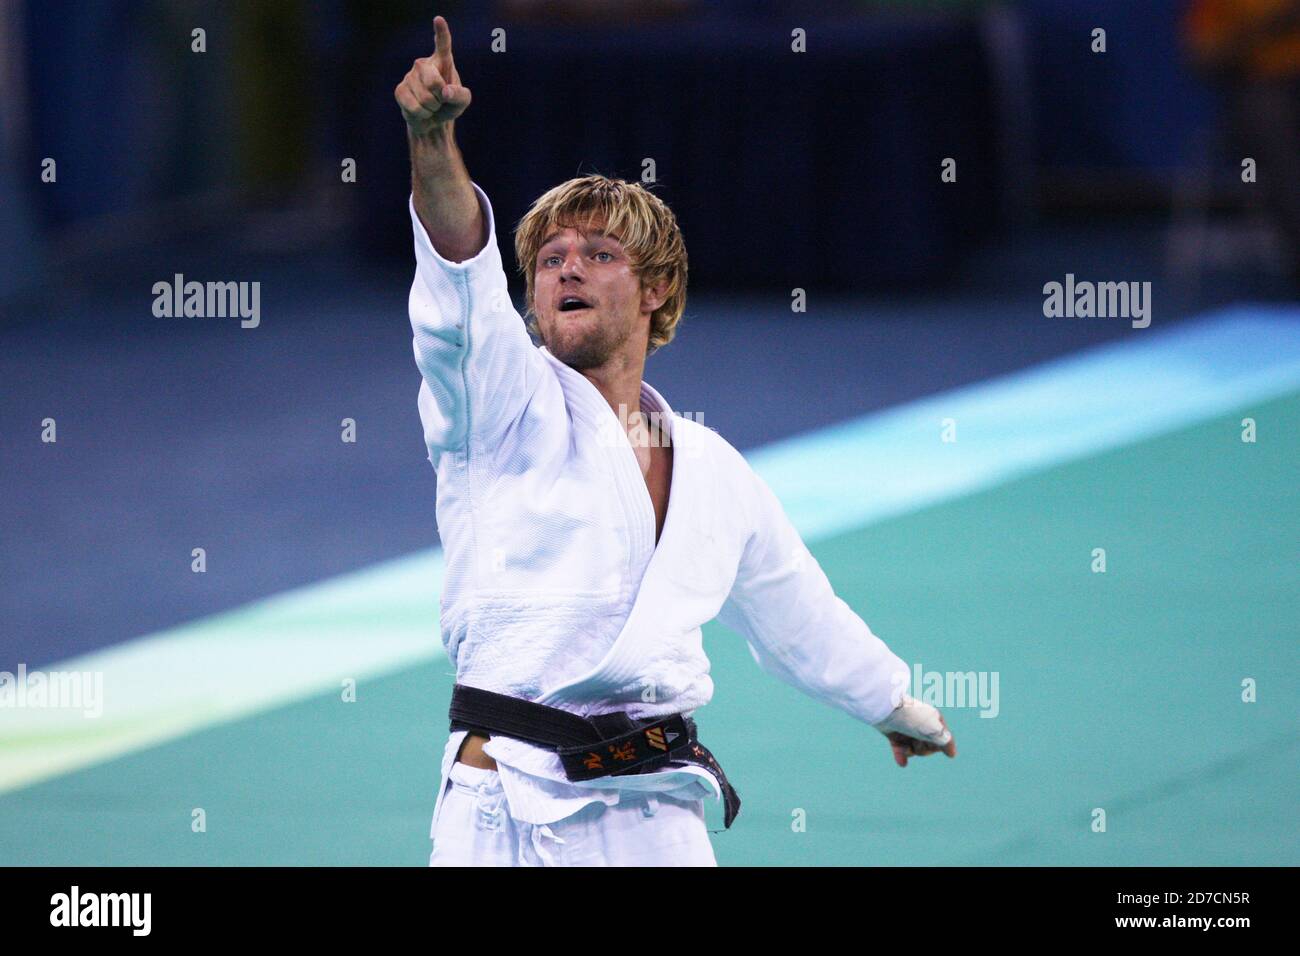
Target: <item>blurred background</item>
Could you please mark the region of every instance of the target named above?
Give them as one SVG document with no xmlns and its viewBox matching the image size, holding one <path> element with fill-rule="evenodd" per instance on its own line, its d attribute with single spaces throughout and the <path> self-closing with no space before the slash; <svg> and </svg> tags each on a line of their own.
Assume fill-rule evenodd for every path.
<svg viewBox="0 0 1300 956">
<path fill-rule="evenodd" d="M 1250 472 L 1220 460 L 1232 505 L 1205 495 L 1208 432 L 1162 450 L 1119 486 L 1124 457 L 1075 478 L 1073 497 L 1051 483 L 969 509 L 970 538 L 917 505 L 912 529 L 845 508 L 855 547 L 818 551 L 838 589 L 862 577 L 861 614 L 885 638 L 941 664 L 1013 672 L 1026 646 L 1060 638 L 1064 655 L 1098 639 L 1081 622 L 1102 611 L 1068 579 L 1035 583 L 1040 615 L 1011 626 L 987 602 L 1025 613 L 1024 578 L 1055 564 L 1046 523 L 1068 519 L 1130 535 L 1164 589 L 1143 578 L 1113 615 L 1154 656 L 1135 674 L 1125 639 L 1042 706 L 1095 699 L 1115 681 L 1161 674 L 1188 650 L 1169 607 L 1220 617 L 1262 671 L 1295 646 L 1294 462 L 1296 298 L 1300 272 L 1300 3 L 1293 0 L 841 0 L 566 0 L 559 2 L 0 0 L 0 670 L 76 665 L 141 674 L 137 651 L 174 647 L 144 683 L 185 687 L 197 664 L 220 681 L 151 709 L 75 731 L 31 728 L 0 711 L 0 863 L 422 862 L 451 681 L 439 649 L 434 568 L 436 536 L 433 477 L 421 439 L 406 301 L 413 270 L 405 132 L 391 92 L 415 58 L 432 53 L 434 14 L 449 18 L 460 75 L 475 97 L 456 134 L 472 176 L 491 196 L 507 270 L 514 270 L 512 228 L 542 191 L 577 174 L 651 178 L 680 221 L 690 256 L 690 297 L 678 340 L 648 363 L 646 377 L 679 412 L 695 413 L 748 454 L 903 408 L 1174 335 L 1183 326 L 1195 375 L 1271 375 L 1268 390 L 1225 393 L 1141 437 L 1239 419 L 1245 402 L 1267 398 L 1277 418 Z M 1036 768 L 984 769 L 978 807 L 942 788 L 882 799 L 867 822 L 818 769 L 833 826 L 794 850 L 735 830 L 717 841 L 722 862 L 1296 862 L 1294 783 L 1255 764 L 1295 750 L 1282 721 L 1207 756 L 1204 740 L 1224 716 L 1187 721 L 1166 765 L 1104 763 L 1115 802 L 1136 812 L 1183 793 L 1186 826 L 1101 850 L 1047 837 L 1072 799 L 1085 809 L 1105 791 L 1040 792 Z M 152 286 L 174 277 L 261 283 L 261 324 L 253 330 L 230 318 L 156 318 Z M 1152 322 L 1044 317 L 1044 285 L 1064 278 L 1151 283 Z M 775 790 L 765 818 L 762 746 L 745 740 L 744 708 L 774 698 L 726 692 L 721 676 L 712 749 L 749 771 L 750 820 L 784 833 L 788 801 Z M 317 611 L 288 644 L 283 622 L 250 624 L 272 602 L 342 578 L 370 591 L 342 617 Z M 337 724 L 337 677 L 371 673 L 391 704 Z M 226 844 L 188 842 L 190 807 L 225 802 L 245 827 Z M 712 633 L 716 674 L 776 696 L 784 690 Z M 1221 800 L 1257 808 L 1234 834 L 1206 830 L 1206 780 Z M 928 800 L 965 842 L 891 819 L 900 802 Z M 312 628 L 331 628 L 340 670 L 296 673 L 319 653 Z M 831 721 L 826 739 L 861 741 L 862 730 L 813 705 L 800 719 Z M 1202 677 L 1232 697 L 1241 670 L 1218 659 Z M 1036 715 L 1027 705 L 1014 717 L 970 725 L 1011 735 Z M 1206 561 L 1252 569 L 1245 579 L 1202 581 Z M 1015 822 L 981 817 L 1013 793 L 1027 801 Z M 1017 545 L 992 569 L 974 558 L 1009 533 Z M 1066 379 L 1048 376 L 1047 395 L 1068 423 Z M 357 422 L 357 443 L 338 440 L 343 418 Z M 207 550 L 208 571 L 192 573 L 192 548 Z M 1135 484 L 1163 491 L 1140 501 L 1123 497 Z M 1206 316 L 1239 319 L 1223 339 Z M 39 440 L 45 419 L 57 421 L 58 443 Z M 891 768 L 873 752 L 870 787 Z M 1203 700 L 1204 685 L 1189 677 L 1179 691 Z M 805 290 L 807 312 L 791 312 L 792 289 Z M 1107 720 L 1079 713 L 1079 724 L 1100 733 Z M 396 567 L 397 585 L 364 575 Z M 256 673 L 273 647 L 281 668 Z"/>
<path fill-rule="evenodd" d="M 849 290 L 927 288 L 960 280 L 963 266 L 996 240 L 1027 238 L 1033 225 L 1123 223 L 1158 243 L 1187 287 L 1222 266 L 1238 273 L 1296 272 L 1296 78 L 1300 68 L 1300 29 L 1290 0 L 1152 0 L 1148 2 L 909 0 L 803 3 L 772 0 L 451 3 L 438 8 L 461 27 L 458 53 L 480 104 L 459 137 L 501 210 L 515 218 L 549 183 L 582 170 L 640 178 L 645 157 L 689 234 L 698 288 L 788 287 L 796 280 Z M 420 2 L 144 2 L 10 2 L 3 21 L 6 293 L 117 272 L 114 257 L 159 241 L 240 236 L 243 246 L 286 253 L 330 244 L 377 264 L 401 261 L 408 251 L 404 214 L 391 198 L 408 176 L 388 94 L 412 59 L 430 52 L 431 6 Z M 1242 189 L 1240 156 L 1269 164 L 1260 189 Z M 956 182 L 941 182 L 935 167 L 946 156 L 959 160 Z M 37 175 L 45 158 L 61 160 L 56 187 Z M 803 55 L 790 52 L 795 28 L 814 40 Z M 341 182 L 343 159 L 356 161 L 356 183 Z"/>
</svg>

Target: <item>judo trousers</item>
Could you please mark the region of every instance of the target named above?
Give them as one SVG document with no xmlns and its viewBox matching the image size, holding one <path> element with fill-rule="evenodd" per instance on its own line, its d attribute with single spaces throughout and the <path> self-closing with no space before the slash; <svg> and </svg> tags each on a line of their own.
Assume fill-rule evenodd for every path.
<svg viewBox="0 0 1300 956">
<path fill-rule="evenodd" d="M 429 866 L 717 866 L 705 822 L 703 800 L 688 801 L 652 794 L 625 794 L 618 804 L 591 803 L 565 819 L 542 826 L 513 820 L 497 771 L 472 767 L 457 760 L 450 772 L 441 806 L 430 830 L 434 841 Z"/>
</svg>

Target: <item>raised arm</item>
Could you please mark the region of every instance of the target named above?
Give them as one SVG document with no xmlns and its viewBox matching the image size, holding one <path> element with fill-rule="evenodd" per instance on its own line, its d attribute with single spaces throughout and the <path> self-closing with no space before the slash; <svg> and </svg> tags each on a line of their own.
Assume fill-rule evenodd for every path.
<svg viewBox="0 0 1300 956">
<path fill-rule="evenodd" d="M 472 182 L 454 140 L 454 122 L 471 102 L 452 59 L 450 30 L 444 18 L 436 17 L 434 56 L 416 61 L 394 92 L 405 119 L 412 165 L 411 215 L 417 268 L 409 303 L 415 359 L 422 375 L 419 406 L 431 462 L 437 467 L 439 454 L 449 451 L 471 454 L 489 449 L 521 413 L 545 374 L 545 362 L 529 338 L 522 320 L 511 301 L 495 230 L 494 216 L 487 195 Z"/>
<path fill-rule="evenodd" d="M 482 249 L 487 239 L 487 227 L 455 138 L 455 120 L 468 108 L 472 94 L 461 82 L 453 60 L 450 29 L 445 19 L 440 16 L 435 18 L 435 51 L 431 57 L 417 59 L 394 92 L 406 122 L 412 169 L 412 202 L 434 248 L 448 261 L 466 261 Z"/>
</svg>

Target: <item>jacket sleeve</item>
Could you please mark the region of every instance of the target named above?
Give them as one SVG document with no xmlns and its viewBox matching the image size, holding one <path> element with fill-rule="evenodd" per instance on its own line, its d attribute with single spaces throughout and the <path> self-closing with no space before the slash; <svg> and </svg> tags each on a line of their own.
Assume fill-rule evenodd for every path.
<svg viewBox="0 0 1300 956">
<path fill-rule="evenodd" d="M 472 184 L 488 226 L 487 244 L 474 256 L 458 264 L 442 257 L 435 249 L 409 198 L 408 204 L 414 231 L 416 273 L 408 301 L 415 359 L 422 376 L 420 403 L 426 441 L 433 461 L 440 451 L 479 448 L 491 443 L 518 418 L 540 381 L 545 366 L 510 298 L 495 229 L 494 216 L 488 197 L 477 184 Z"/>
<path fill-rule="evenodd" d="M 873 725 L 889 716 L 908 689 L 910 676 L 908 667 L 833 590 L 827 576 L 808 550 L 770 487 L 742 460 L 743 484 L 748 487 L 750 533 L 736 579 L 717 619 L 746 639 L 754 659 L 764 670 L 813 697 Z"/>
</svg>

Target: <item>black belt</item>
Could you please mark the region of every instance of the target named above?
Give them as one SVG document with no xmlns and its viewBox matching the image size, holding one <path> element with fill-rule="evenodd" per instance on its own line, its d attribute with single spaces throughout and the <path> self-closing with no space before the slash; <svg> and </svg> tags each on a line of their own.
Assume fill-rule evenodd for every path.
<svg viewBox="0 0 1300 956">
<path fill-rule="evenodd" d="M 460 684 L 454 686 L 449 716 L 452 731 L 464 730 L 510 737 L 553 749 L 560 758 L 568 780 L 583 781 L 600 777 L 644 773 L 690 764 L 702 767 L 715 777 L 724 797 L 724 825 L 729 829 L 740 808 L 740 800 L 714 756 L 697 740 L 695 720 L 678 714 L 635 721 L 622 711 L 583 717 L 564 710 Z"/>
</svg>

